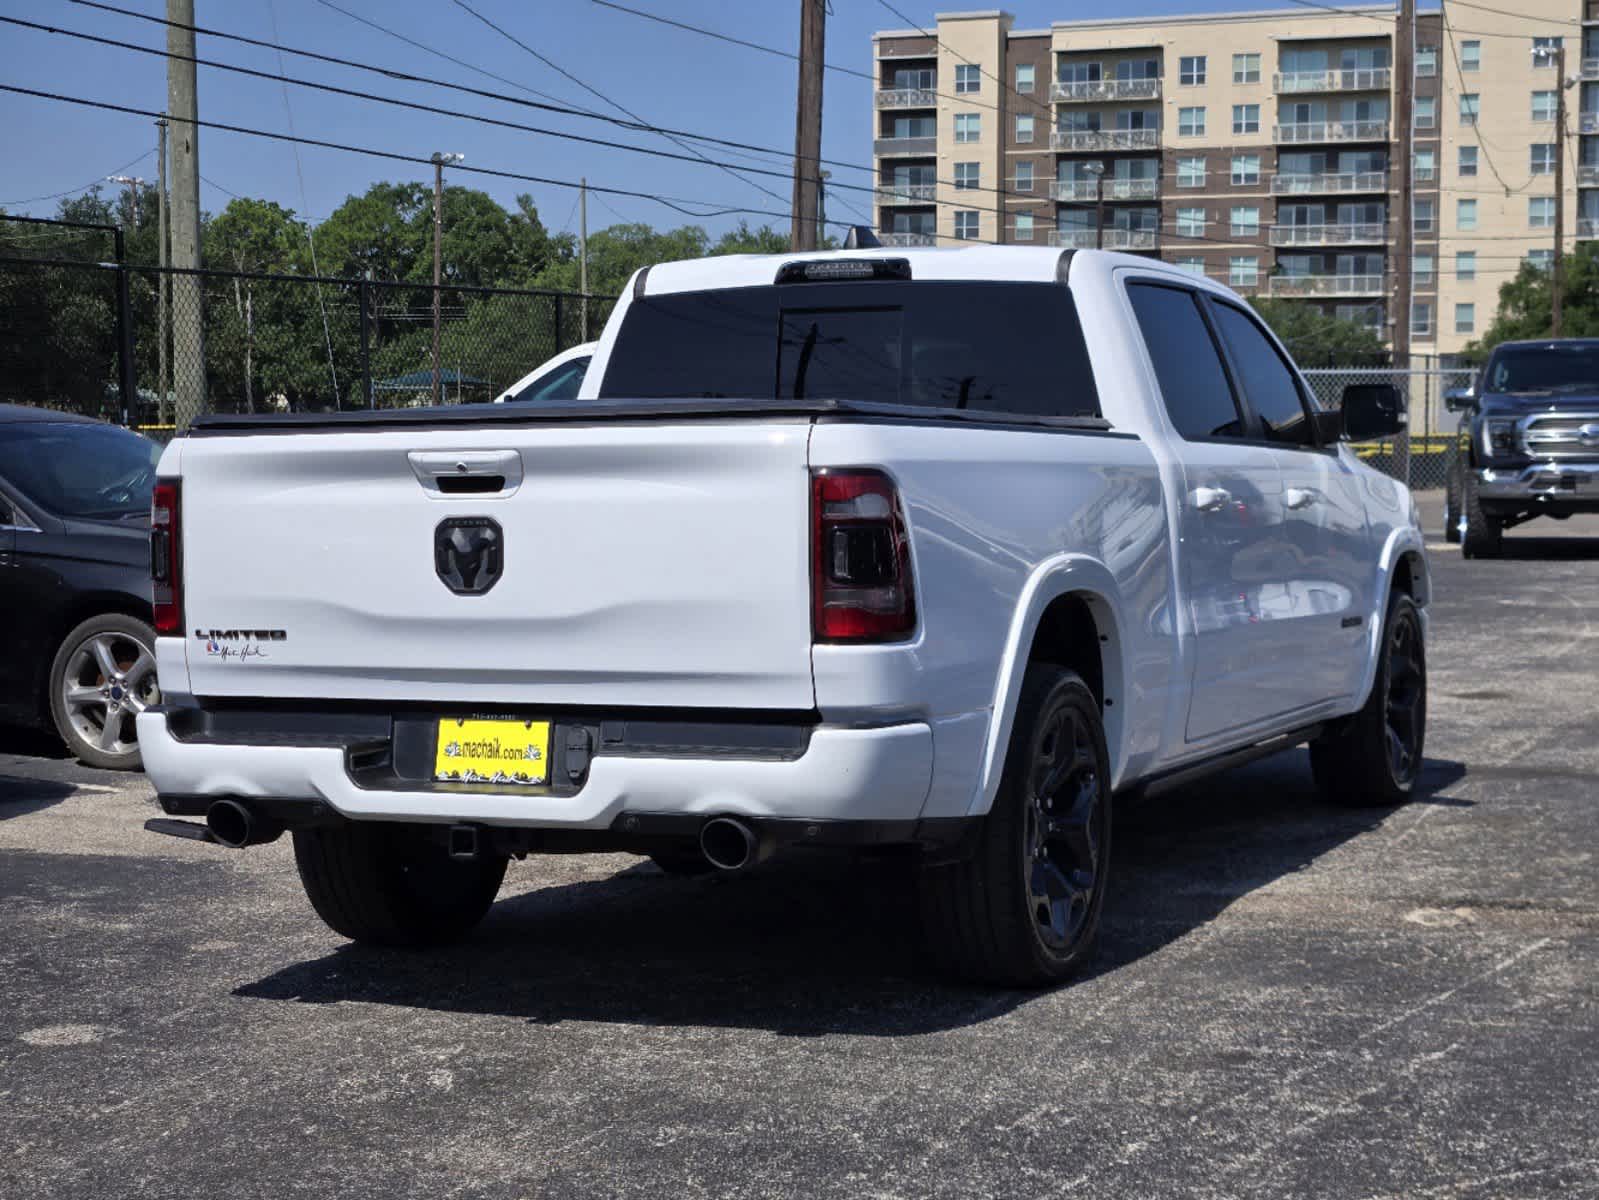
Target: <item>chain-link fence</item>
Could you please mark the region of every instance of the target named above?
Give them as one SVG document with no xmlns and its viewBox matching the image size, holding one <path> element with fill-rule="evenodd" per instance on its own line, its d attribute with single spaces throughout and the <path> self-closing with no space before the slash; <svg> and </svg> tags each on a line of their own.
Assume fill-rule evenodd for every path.
<svg viewBox="0 0 1599 1200">
<path fill-rule="evenodd" d="M 1336 409 L 1340 406 L 1344 389 L 1351 384 L 1394 384 L 1408 400 L 1409 430 L 1397 438 L 1356 445 L 1356 452 L 1369 463 L 1416 489 L 1444 487 L 1453 446 L 1456 417 L 1445 409 L 1444 396 L 1447 391 L 1468 386 L 1474 373 L 1470 368 L 1448 369 L 1416 366 L 1409 370 L 1385 367 L 1312 368 L 1303 373 L 1323 405 Z"/>
<path fill-rule="evenodd" d="M 611 309 L 612 298 L 533 290 L 398 283 L 206 270 L 193 271 L 103 262 L 0 256 L 0 403 L 23 403 L 103 417 L 163 436 L 201 412 L 270 413 L 491 401 L 544 360 L 598 334 Z"/>
</svg>

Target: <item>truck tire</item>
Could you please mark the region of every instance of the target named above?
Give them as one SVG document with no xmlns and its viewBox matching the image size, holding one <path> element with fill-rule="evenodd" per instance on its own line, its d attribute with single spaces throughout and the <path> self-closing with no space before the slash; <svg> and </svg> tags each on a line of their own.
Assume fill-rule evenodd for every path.
<svg viewBox="0 0 1599 1200">
<path fill-rule="evenodd" d="M 1461 537 L 1462 555 L 1466 558 L 1487 558 L 1499 556 L 1502 546 L 1502 526 L 1498 518 L 1482 509 L 1475 472 L 1468 467 L 1463 467 L 1461 473 L 1461 511 L 1464 519 Z"/>
<path fill-rule="evenodd" d="M 1422 766 L 1425 741 L 1426 701 L 1426 663 L 1419 610 L 1410 596 L 1398 591 L 1390 597 L 1376 679 L 1364 708 L 1310 744 L 1312 772 L 1321 794 L 1330 802 L 1349 807 L 1392 806 L 1410 799 Z"/>
<path fill-rule="evenodd" d="M 296 862 L 304 890 L 318 916 L 337 933 L 360 943 L 383 946 L 434 946 L 457 940 L 474 928 L 490 908 L 502 882 L 508 860 L 503 856 L 451 859 L 444 844 L 417 826 L 389 823 L 354 823 L 334 828 L 297 830 L 292 834 Z"/>
<path fill-rule="evenodd" d="M 71 753 L 86 765 L 111 770 L 136 771 L 141 765 L 134 718 L 150 704 L 160 702 L 154 657 L 155 631 L 145 622 L 122 613 L 103 613 L 81 622 L 66 635 L 54 657 L 48 676 L 49 709 L 55 728 Z"/>
<path fill-rule="evenodd" d="M 1036 986 L 1057 983 L 1077 971 L 1092 954 L 1105 892 L 1110 850 L 1110 771 L 1100 707 L 1092 691 L 1076 673 L 1050 664 L 1033 664 L 1025 676 L 999 789 L 971 857 L 960 862 L 923 868 L 919 885 L 922 921 L 928 952 L 941 969 L 976 981 L 1005 986 Z"/>
<path fill-rule="evenodd" d="M 1452 461 L 1447 469 L 1446 478 L 1444 521 L 1444 540 L 1450 544 L 1459 544 L 1461 540 L 1460 522 L 1461 504 L 1460 466 L 1458 461 Z"/>
</svg>

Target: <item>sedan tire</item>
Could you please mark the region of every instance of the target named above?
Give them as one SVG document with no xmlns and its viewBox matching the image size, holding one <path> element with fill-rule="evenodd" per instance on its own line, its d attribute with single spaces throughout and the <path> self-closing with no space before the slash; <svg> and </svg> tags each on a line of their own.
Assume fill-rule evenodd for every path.
<svg viewBox="0 0 1599 1200">
<path fill-rule="evenodd" d="M 137 715 L 160 699 L 155 667 L 155 632 L 147 623 L 125 614 L 109 613 L 92 617 L 72 629 L 63 640 L 52 663 L 48 679 L 50 710 L 55 727 L 72 754 L 85 764 L 104 769 L 131 771 L 141 767 L 135 724 Z"/>
</svg>

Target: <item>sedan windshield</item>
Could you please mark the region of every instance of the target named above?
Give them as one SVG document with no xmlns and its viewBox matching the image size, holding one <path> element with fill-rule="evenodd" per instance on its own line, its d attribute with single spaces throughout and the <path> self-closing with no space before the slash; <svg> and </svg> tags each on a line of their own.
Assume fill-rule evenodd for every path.
<svg viewBox="0 0 1599 1200">
<path fill-rule="evenodd" d="M 25 422 L 0 425 L 0 476 L 31 500 L 57 516 L 68 518 L 119 519 L 149 512 L 159 445 L 135 433 L 110 425 L 43 422 Z"/>
<path fill-rule="evenodd" d="M 1493 356 L 1486 372 L 1485 391 L 1495 393 L 1559 392 L 1599 391 L 1599 342 L 1563 345 L 1553 344 L 1501 347 Z"/>
</svg>

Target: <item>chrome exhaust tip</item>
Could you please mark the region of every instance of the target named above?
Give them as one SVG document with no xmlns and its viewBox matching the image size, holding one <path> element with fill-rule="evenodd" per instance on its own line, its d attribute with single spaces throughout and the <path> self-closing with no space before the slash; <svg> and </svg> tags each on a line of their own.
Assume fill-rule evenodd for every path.
<svg viewBox="0 0 1599 1200">
<path fill-rule="evenodd" d="M 769 855 L 770 849 L 747 823 L 735 817 L 715 817 L 705 822 L 700 831 L 700 850 L 708 862 L 721 871 L 732 872 L 741 870 L 760 861 Z"/>
<path fill-rule="evenodd" d="M 228 848 L 240 849 L 247 846 L 267 843 L 276 840 L 284 830 L 278 822 L 258 818 L 247 805 L 232 799 L 222 799 L 210 805 L 206 813 L 206 826 L 214 842 Z"/>
</svg>

